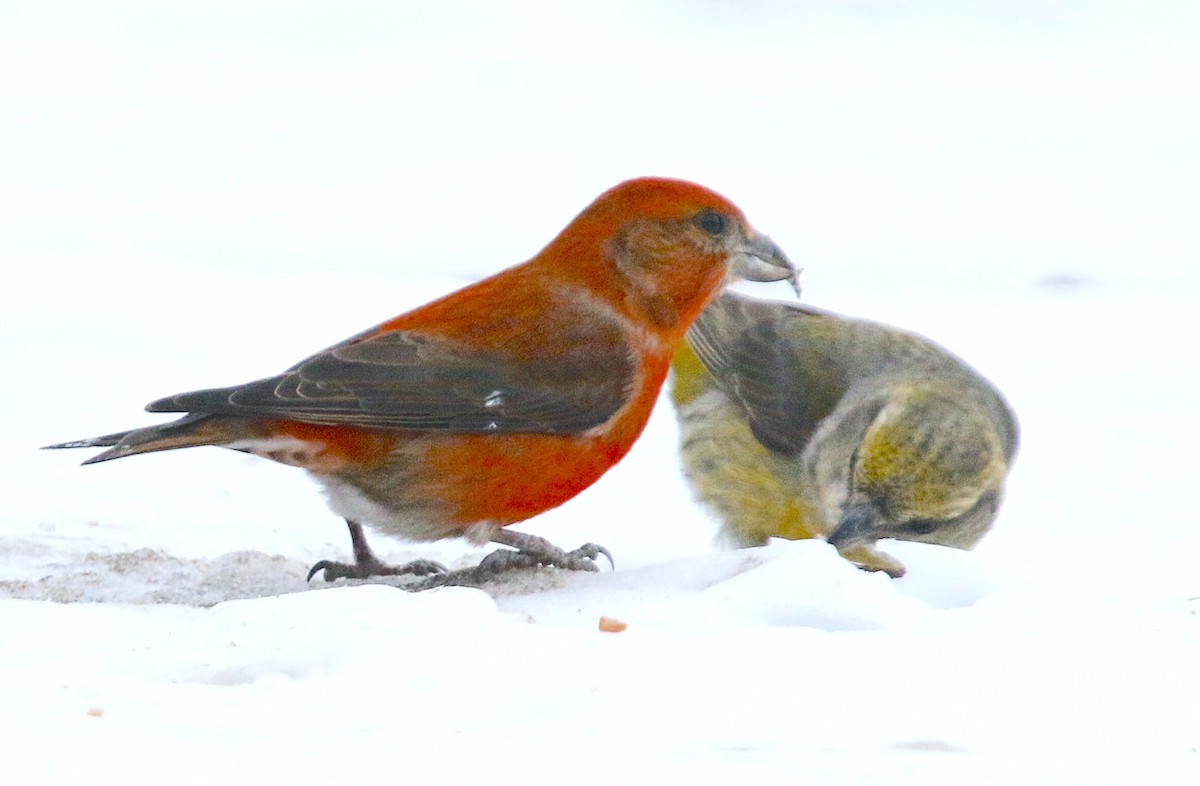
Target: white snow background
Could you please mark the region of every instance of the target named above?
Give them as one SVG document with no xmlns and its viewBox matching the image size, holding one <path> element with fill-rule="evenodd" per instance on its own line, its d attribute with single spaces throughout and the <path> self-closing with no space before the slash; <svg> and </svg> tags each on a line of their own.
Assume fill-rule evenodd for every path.
<svg viewBox="0 0 1200 786">
<path fill-rule="evenodd" d="M 1200 784 L 1200 527 L 1196 526 L 1200 261 L 1200 25 L 1192 2 L 619 2 L 615 3 L 127 2 L 0 5 L 0 329 L 4 499 L 0 527 L 0 770 L 6 783 L 413 783 Z M 347 533 L 302 472 L 223 450 L 182 451 L 78 468 L 87 451 L 37 452 L 37 446 L 155 422 L 140 406 L 164 394 L 260 378 L 352 333 L 534 253 L 605 187 L 644 173 L 693 178 L 730 196 L 803 267 L 808 302 L 921 330 L 969 360 L 1007 393 L 1022 422 L 1022 445 L 997 529 L 972 553 L 908 544 L 887 545 L 910 569 L 901 581 L 855 570 L 819 541 L 724 553 L 710 544 L 716 527 L 690 500 L 677 466 L 673 414 L 663 405 L 629 458 L 576 500 L 521 527 L 569 548 L 593 539 L 614 551 L 618 570 L 590 575 L 542 574 L 494 593 L 456 587 L 413 595 L 386 585 L 304 584 L 313 560 L 348 557 Z M 381 557 L 471 563 L 485 551 L 456 543 L 408 544 L 373 536 Z M 599 632 L 601 614 L 627 622 L 623 633 Z"/>
</svg>

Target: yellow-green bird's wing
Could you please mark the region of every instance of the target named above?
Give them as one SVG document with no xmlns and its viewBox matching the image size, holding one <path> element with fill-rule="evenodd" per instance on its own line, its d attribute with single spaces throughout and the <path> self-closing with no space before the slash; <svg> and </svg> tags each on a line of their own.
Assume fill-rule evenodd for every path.
<svg viewBox="0 0 1200 786">
<path fill-rule="evenodd" d="M 824 312 L 799 304 L 760 300 L 728 291 L 707 307 L 687 333 L 687 342 L 716 382 L 742 409 L 756 438 L 771 451 L 788 454 L 800 454 L 821 422 L 832 412 L 844 395 L 849 381 L 845 365 L 837 356 L 838 319 Z"/>
</svg>

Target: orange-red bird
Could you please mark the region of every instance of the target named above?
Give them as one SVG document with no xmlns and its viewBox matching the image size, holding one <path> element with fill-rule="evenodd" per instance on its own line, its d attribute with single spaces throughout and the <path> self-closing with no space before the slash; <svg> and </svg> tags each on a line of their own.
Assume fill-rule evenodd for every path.
<svg viewBox="0 0 1200 786">
<path fill-rule="evenodd" d="M 84 464 L 154 451 L 208 445 L 230 448 L 306 469 L 327 491 L 330 507 L 349 524 L 356 563 L 318 562 L 308 577 L 323 569 L 326 579 L 444 570 L 427 560 L 393 568 L 376 559 L 365 542 L 361 523 L 410 540 L 433 540 L 457 536 L 514 547 L 489 556 L 492 568 L 544 564 L 595 571 L 594 559 L 605 550 L 591 543 L 567 553 L 541 538 L 503 529 L 562 504 L 596 481 L 625 455 L 642 432 L 684 332 L 731 275 L 764 282 L 794 278 L 794 268 L 776 244 L 754 231 L 736 205 L 696 183 L 647 177 L 623 183 L 598 197 L 534 258 L 386 322 L 303 360 L 282 374 L 238 386 L 184 393 L 149 403 L 147 411 L 188 413 L 177 421 L 49 447 L 110 447 Z"/>
</svg>

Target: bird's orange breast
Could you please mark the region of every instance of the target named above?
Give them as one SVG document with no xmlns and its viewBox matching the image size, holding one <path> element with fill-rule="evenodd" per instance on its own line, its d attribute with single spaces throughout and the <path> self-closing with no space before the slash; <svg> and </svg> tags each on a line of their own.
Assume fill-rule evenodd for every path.
<svg viewBox="0 0 1200 786">
<path fill-rule="evenodd" d="M 627 405 L 612 421 L 587 433 L 578 435 L 508 434 L 500 435 L 476 434 L 445 436 L 431 439 L 418 473 L 421 495 L 429 494 L 444 506 L 448 517 L 464 528 L 482 520 L 504 525 L 522 521 L 565 503 L 599 479 L 628 453 L 648 421 L 666 372 L 666 363 L 655 363 L 648 367 L 638 390 Z"/>
</svg>

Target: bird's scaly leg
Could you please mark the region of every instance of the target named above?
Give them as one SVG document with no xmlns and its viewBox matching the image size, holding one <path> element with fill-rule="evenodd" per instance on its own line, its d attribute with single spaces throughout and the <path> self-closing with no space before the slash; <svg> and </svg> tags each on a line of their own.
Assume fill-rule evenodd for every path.
<svg viewBox="0 0 1200 786">
<path fill-rule="evenodd" d="M 587 543 L 572 551 L 568 552 L 555 546 L 543 538 L 522 533 L 502 530 L 491 538 L 493 542 L 512 547 L 517 550 L 502 549 L 489 554 L 476 567 L 428 576 L 404 588 L 413 592 L 445 586 L 479 587 L 502 574 L 513 570 L 534 569 L 544 566 L 550 566 L 565 570 L 592 572 L 598 571 L 595 561 L 602 554 L 615 567 L 611 553 L 605 547 L 592 543 Z"/>
<path fill-rule="evenodd" d="M 513 548 L 517 551 L 498 550 L 486 556 L 479 566 L 479 571 L 496 574 L 515 569 L 551 566 L 561 569 L 594 572 L 598 570 L 595 561 L 601 554 L 606 557 L 611 567 L 616 568 L 611 554 L 605 547 L 592 543 L 587 543 L 570 552 L 564 551 L 541 537 L 507 530 L 501 530 L 492 537 L 492 541 Z"/>
<path fill-rule="evenodd" d="M 361 524 L 347 519 L 355 562 L 350 564 L 325 560 L 320 561 L 313 565 L 309 572 L 306 580 L 310 581 L 317 572 L 324 571 L 325 582 L 331 582 L 339 578 L 351 578 L 366 579 L 374 576 L 407 575 L 426 576 L 432 574 L 445 574 L 448 570 L 439 563 L 423 559 L 396 566 L 385 564 L 375 556 L 369 547 Z"/>
</svg>

